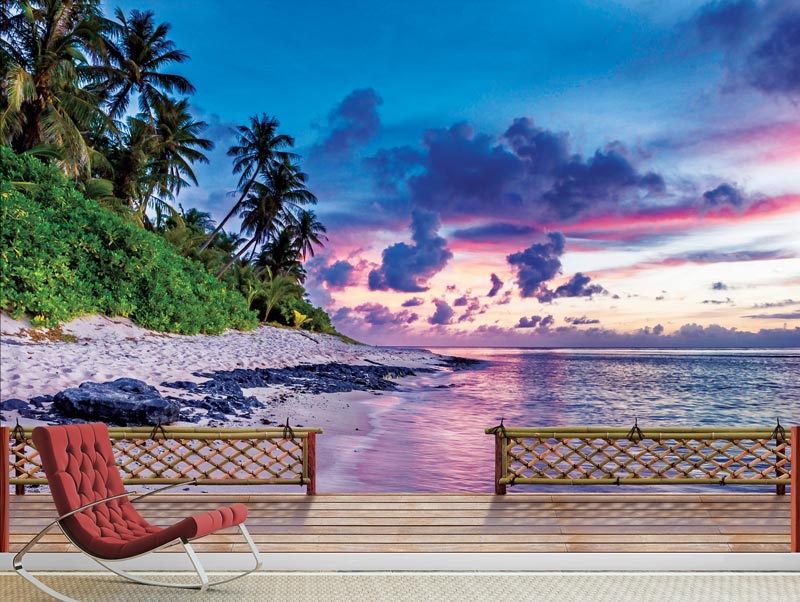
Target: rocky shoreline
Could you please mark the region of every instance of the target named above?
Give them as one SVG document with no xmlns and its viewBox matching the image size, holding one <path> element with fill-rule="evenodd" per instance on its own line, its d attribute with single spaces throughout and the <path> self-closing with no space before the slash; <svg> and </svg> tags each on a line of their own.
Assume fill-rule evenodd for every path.
<svg viewBox="0 0 800 602">
<path fill-rule="evenodd" d="M 245 389 L 274 389 L 276 402 L 282 404 L 293 395 L 306 394 L 345 393 L 355 391 L 393 391 L 399 389 L 396 379 L 434 372 L 441 368 L 462 369 L 474 364 L 473 360 L 442 357 L 438 367 L 409 367 L 380 364 L 372 361 L 367 365 L 333 362 L 278 368 L 244 368 L 192 373 L 195 377 L 207 379 L 200 382 L 184 380 L 160 383 L 160 387 L 175 390 L 176 395 L 163 395 L 155 387 L 137 379 L 123 378 L 101 383 L 86 382 L 51 395 L 39 395 L 27 401 L 15 398 L 7 399 L 0 404 L 0 410 L 18 412 L 21 417 L 53 424 L 75 423 L 100 420 L 114 426 L 139 426 L 173 422 L 222 424 L 231 419 L 248 420 L 259 410 L 268 406 L 254 396 L 246 394 Z"/>
</svg>

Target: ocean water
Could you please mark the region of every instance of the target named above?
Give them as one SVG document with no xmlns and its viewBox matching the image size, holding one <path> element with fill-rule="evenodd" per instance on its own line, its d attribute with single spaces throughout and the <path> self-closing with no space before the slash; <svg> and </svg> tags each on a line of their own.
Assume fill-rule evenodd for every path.
<svg viewBox="0 0 800 602">
<path fill-rule="evenodd" d="M 530 426 L 600 425 L 629 428 L 638 417 L 639 426 L 758 426 L 773 429 L 778 417 L 785 426 L 800 424 L 800 350 L 619 350 L 434 348 L 437 353 L 480 359 L 482 363 L 464 370 L 423 375 L 405 382 L 400 392 L 374 397 L 375 425 L 368 444 L 351 461 L 358 476 L 360 491 L 455 492 L 484 492 L 493 491 L 493 437 L 484 434 L 484 429 L 497 424 L 502 416 L 507 425 Z M 658 486 L 647 491 L 696 491 L 698 487 Z M 570 491 L 569 486 L 547 487 L 546 491 Z M 543 490 L 539 485 L 516 488 L 525 491 Z M 620 489 L 641 491 L 641 487 L 629 486 Z M 771 490 L 766 486 L 746 491 Z M 325 489 L 337 490 L 335 482 Z M 698 490 L 708 491 L 709 484 Z"/>
</svg>

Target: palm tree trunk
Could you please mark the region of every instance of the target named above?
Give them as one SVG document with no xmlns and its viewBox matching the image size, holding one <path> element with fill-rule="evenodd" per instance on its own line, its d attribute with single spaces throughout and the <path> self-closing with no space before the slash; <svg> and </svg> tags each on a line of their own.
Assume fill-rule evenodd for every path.
<svg viewBox="0 0 800 602">
<path fill-rule="evenodd" d="M 218 280 L 250 247 L 256 242 L 258 236 L 254 236 L 223 268 L 217 275 Z"/>
<path fill-rule="evenodd" d="M 240 197 L 229 212 L 213 231 L 209 237 L 201 246 L 198 252 L 202 252 L 204 250 L 213 242 L 216 237 L 222 230 L 227 221 L 236 213 L 250 188 L 255 181 L 257 173 L 257 171 L 245 187 Z"/>
</svg>

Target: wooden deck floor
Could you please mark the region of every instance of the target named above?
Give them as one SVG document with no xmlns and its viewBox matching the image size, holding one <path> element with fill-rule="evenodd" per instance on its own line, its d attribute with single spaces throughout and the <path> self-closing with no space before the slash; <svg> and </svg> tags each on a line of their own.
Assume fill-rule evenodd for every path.
<svg viewBox="0 0 800 602">
<path fill-rule="evenodd" d="M 550 495 L 537 494 L 487 495 L 357 494 L 325 494 L 316 496 L 269 494 L 194 494 L 154 496 L 136 506 L 154 524 L 167 525 L 195 512 L 235 502 L 247 504 L 250 514 L 247 524 L 260 549 L 267 552 L 788 552 L 790 548 L 790 497 L 767 494 L 649 494 L 627 495 L 577 493 Z M 31 494 L 11 497 L 11 546 L 13 552 L 56 515 L 49 495 Z M 195 547 L 200 552 L 247 551 L 236 532 L 222 532 L 196 542 Z M 40 551 L 68 551 L 72 548 L 57 529 L 48 536 Z"/>
</svg>

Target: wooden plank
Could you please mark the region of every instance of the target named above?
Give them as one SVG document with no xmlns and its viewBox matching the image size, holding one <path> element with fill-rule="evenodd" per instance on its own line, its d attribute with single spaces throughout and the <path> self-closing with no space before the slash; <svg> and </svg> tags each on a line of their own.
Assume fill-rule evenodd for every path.
<svg viewBox="0 0 800 602">
<path fill-rule="evenodd" d="M 336 494 L 307 497 L 302 494 L 201 494 L 160 496 L 141 503 L 138 508 L 156 524 L 166 525 L 185 518 L 188 514 L 237 502 L 247 503 L 251 514 L 247 524 L 261 550 L 289 552 L 466 551 L 623 551 L 646 552 L 669 551 L 785 551 L 789 541 L 790 500 L 762 494 L 718 494 L 713 496 L 644 494 L 622 496 L 615 494 L 558 495 L 496 495 Z M 11 500 L 13 533 L 11 547 L 20 546 L 56 514 L 49 495 L 33 494 Z M 247 551 L 239 535 L 232 528 L 195 542 L 196 550 Z M 55 533 L 45 539 L 45 549 L 67 549 L 69 545 L 61 534 Z"/>
<path fill-rule="evenodd" d="M 595 553 L 602 552 L 627 553 L 697 553 L 730 552 L 731 548 L 728 544 L 708 543 L 662 543 L 646 544 L 642 543 L 622 544 L 615 544 L 612 549 L 606 544 L 579 543 L 575 544 L 567 544 L 567 552 Z"/>
</svg>

